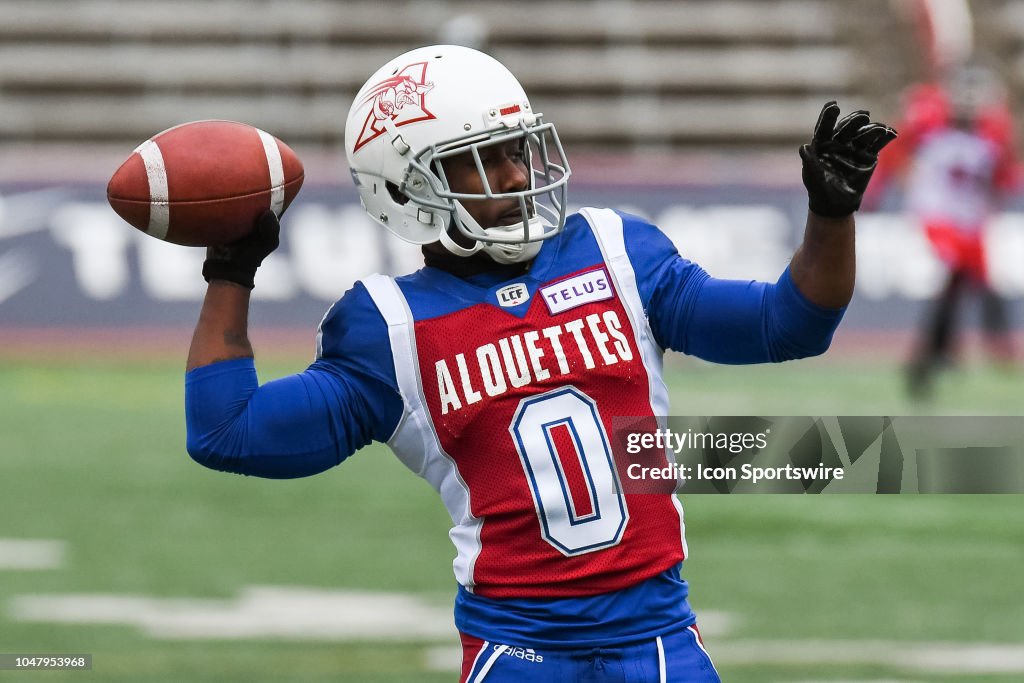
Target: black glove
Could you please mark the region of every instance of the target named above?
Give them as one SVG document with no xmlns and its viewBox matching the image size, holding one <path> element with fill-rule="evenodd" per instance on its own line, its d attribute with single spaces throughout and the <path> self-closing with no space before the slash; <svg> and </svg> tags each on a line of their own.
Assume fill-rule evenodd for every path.
<svg viewBox="0 0 1024 683">
<path fill-rule="evenodd" d="M 260 216 L 253 231 L 244 237 L 228 245 L 208 248 L 202 272 L 204 279 L 208 282 L 215 279 L 232 282 L 253 290 L 255 273 L 265 258 L 279 246 L 280 225 L 277 216 L 269 210 Z"/>
<path fill-rule="evenodd" d="M 800 147 L 799 153 L 803 161 L 803 182 L 808 192 L 810 210 L 820 216 L 836 218 L 848 216 L 860 207 L 862 197 L 877 163 L 879 152 L 898 135 L 896 131 L 886 125 L 870 121 L 869 112 L 858 110 L 837 121 L 840 109 L 834 100 L 824 105 L 817 121 L 811 142 Z"/>
</svg>

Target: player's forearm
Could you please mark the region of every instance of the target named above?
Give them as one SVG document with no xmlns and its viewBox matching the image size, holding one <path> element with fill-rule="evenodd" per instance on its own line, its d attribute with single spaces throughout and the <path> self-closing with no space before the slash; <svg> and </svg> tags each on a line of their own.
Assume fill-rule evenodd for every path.
<svg viewBox="0 0 1024 683">
<path fill-rule="evenodd" d="M 187 370 L 225 360 L 253 357 L 253 350 L 247 335 L 250 290 L 226 281 L 212 280 L 209 285 L 192 339 L 187 362 Z"/>
<path fill-rule="evenodd" d="M 842 218 L 826 218 L 809 212 L 802 243 L 794 254 L 790 267 L 790 272 L 794 283 L 802 295 L 811 302 L 823 308 L 836 309 L 846 306 L 851 300 L 854 288 L 856 267 L 854 229 L 854 219 L 852 215 Z"/>
<path fill-rule="evenodd" d="M 854 212 L 859 209 L 883 148 L 897 137 L 896 131 L 884 124 L 870 121 L 869 113 L 862 110 L 855 111 L 840 119 L 838 105 L 833 101 L 823 106 L 815 126 L 811 142 L 800 147 L 799 152 L 803 163 L 802 178 L 808 193 L 809 212 L 803 241 L 794 256 L 789 269 L 797 290 L 809 301 L 822 308 L 835 310 L 845 307 L 852 299 L 855 277 Z"/>
</svg>

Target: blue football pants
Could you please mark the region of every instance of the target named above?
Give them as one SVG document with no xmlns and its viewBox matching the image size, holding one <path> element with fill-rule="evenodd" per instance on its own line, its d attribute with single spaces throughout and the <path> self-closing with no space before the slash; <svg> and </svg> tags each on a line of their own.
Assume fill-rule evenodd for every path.
<svg viewBox="0 0 1024 683">
<path fill-rule="evenodd" d="M 607 647 L 572 650 L 531 649 L 488 642 L 462 633 L 463 663 L 460 683 L 612 683 L 722 683 L 695 627 L 691 626 L 677 633 L 622 647 Z"/>
</svg>

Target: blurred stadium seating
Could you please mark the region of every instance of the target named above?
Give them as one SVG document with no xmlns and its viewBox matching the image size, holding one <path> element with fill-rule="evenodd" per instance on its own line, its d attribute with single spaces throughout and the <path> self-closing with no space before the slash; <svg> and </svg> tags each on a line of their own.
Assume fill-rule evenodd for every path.
<svg viewBox="0 0 1024 683">
<path fill-rule="evenodd" d="M 455 1 L 205 0 L 151 1 L 143 0 L 4 0 L 0 5 L 0 141 L 7 143 L 111 142 L 132 144 L 180 121 L 216 117 L 250 121 L 298 145 L 339 143 L 344 115 L 358 86 L 378 65 L 401 50 L 446 39 L 486 40 L 486 48 L 512 68 L 575 149 L 610 145 L 623 150 L 663 149 L 788 148 L 805 138 L 807 123 L 825 97 L 842 97 L 860 104 L 894 110 L 899 87 L 917 74 L 906 14 L 888 0 L 713 0 L 529 0 L 514 4 Z M 1023 12 L 1011 2 L 986 2 L 993 30 Z"/>
</svg>

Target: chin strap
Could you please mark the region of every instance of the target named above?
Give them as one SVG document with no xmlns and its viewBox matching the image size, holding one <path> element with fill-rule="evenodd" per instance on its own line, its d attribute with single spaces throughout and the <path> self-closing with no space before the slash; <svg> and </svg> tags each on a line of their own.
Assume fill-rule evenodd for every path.
<svg viewBox="0 0 1024 683">
<path fill-rule="evenodd" d="M 539 252 L 542 244 L 539 240 L 534 242 L 511 244 L 502 244 L 496 243 L 483 245 L 482 250 L 495 261 L 502 264 L 510 264 L 521 263 L 529 261 L 536 257 Z"/>
<path fill-rule="evenodd" d="M 509 264 L 522 263 L 532 260 L 540 251 L 542 241 L 508 243 L 504 242 L 487 243 L 477 240 L 472 248 L 467 248 L 455 243 L 446 230 L 440 237 L 440 241 L 444 247 L 457 256 L 470 256 L 481 251 L 500 264 Z M 492 232 L 525 234 L 523 223 L 487 229 L 481 227 L 459 202 L 455 202 L 457 214 L 453 220 L 460 220 L 472 235 L 479 235 L 483 237 Z M 532 230 L 540 230 L 541 219 L 536 217 L 530 220 Z"/>
<path fill-rule="evenodd" d="M 473 246 L 468 248 L 456 243 L 450 235 L 448 230 L 442 230 L 438 239 L 441 243 L 448 251 L 457 256 L 464 257 L 469 257 L 479 252 L 485 246 L 481 241 L 474 242 Z"/>
</svg>

